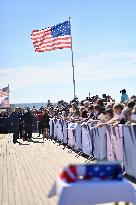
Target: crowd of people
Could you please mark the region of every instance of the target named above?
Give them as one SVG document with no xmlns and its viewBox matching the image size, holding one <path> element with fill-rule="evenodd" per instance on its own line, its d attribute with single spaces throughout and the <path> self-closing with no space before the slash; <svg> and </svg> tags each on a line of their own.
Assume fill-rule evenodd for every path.
<svg viewBox="0 0 136 205">
<path fill-rule="evenodd" d="M 110 95 L 103 94 L 101 99 L 98 95 L 90 97 L 90 93 L 86 99 L 79 102 L 77 98 L 74 99 L 68 103 L 61 100 L 55 105 L 53 106 L 49 99 L 46 107 L 41 107 L 38 111 L 34 106 L 32 109 L 28 108 L 28 107 L 24 109 L 16 107 L 14 110 L 9 109 L 7 112 L 0 113 L 0 117 L 4 116 L 4 115 L 8 117 L 12 125 L 13 139 L 13 143 L 18 143 L 18 138 L 22 138 L 24 140 L 31 140 L 33 132 L 37 132 L 39 136 L 42 134 L 44 138 L 48 138 L 50 125 L 49 124 L 50 118 L 60 118 L 66 120 L 70 122 L 77 122 L 86 127 L 89 122 L 93 122 L 95 126 L 102 126 L 108 124 L 115 126 L 119 124 L 125 124 L 136 123 L 136 95 L 129 97 L 128 96 L 125 89 L 120 91 L 121 95 L 121 99 L 119 103 L 116 103 L 114 99 L 112 99 Z"/>
</svg>

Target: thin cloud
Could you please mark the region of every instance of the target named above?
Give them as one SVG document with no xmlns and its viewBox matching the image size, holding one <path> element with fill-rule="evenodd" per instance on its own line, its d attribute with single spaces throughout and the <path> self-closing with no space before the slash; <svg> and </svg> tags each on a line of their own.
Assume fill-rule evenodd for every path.
<svg viewBox="0 0 136 205">
<path fill-rule="evenodd" d="M 65 87 L 72 87 L 72 69 L 71 62 L 61 62 L 54 65 L 45 67 L 39 66 L 33 66 L 25 65 L 21 67 L 13 68 L 1 68 L 0 71 L 1 80 L 0 85 L 2 87 L 8 84 L 10 84 L 11 90 L 15 90 L 14 91 L 13 95 L 17 94 L 20 90 L 28 89 L 32 89 L 38 87 L 48 87 L 48 93 L 50 93 L 50 88 L 55 86 L 59 89 L 59 93 L 62 97 L 66 96 Z M 100 53 L 88 56 L 84 59 L 80 59 L 80 61 L 75 61 L 75 78 L 77 83 L 85 90 L 84 84 L 89 86 L 92 81 L 97 83 L 102 80 L 111 80 L 112 83 L 116 79 L 130 79 L 136 77 L 136 52 L 111 52 L 109 53 Z M 26 93 L 25 99 L 29 100 L 29 94 Z M 35 95 L 38 95 L 38 91 L 39 90 L 35 91 Z M 21 96 L 20 92 L 18 95 Z M 59 95 L 55 93 L 54 95 Z M 33 100 L 36 98 L 34 96 Z M 99 86 L 99 84 L 95 86 Z"/>
<path fill-rule="evenodd" d="M 39 85 L 45 85 L 67 83 L 69 82 L 70 73 L 68 68 L 66 73 L 66 66 L 65 64 L 65 69 L 61 67 L 60 68 L 56 68 L 55 72 L 53 71 L 55 70 L 50 67 L 44 67 L 26 66 L 18 68 L 5 68 L 0 70 L 0 73 L 2 81 L 11 85 L 14 87 L 18 86 L 18 87 L 22 88 L 34 86 Z"/>
<path fill-rule="evenodd" d="M 136 62 L 136 52 L 120 52 L 116 53 L 100 53 L 95 55 L 91 55 L 85 59 L 81 59 L 79 62 L 75 62 L 75 71 L 77 81 L 80 82 L 89 81 L 91 77 L 91 81 L 108 79 L 123 78 L 121 77 L 127 78 L 136 76 L 136 68 L 135 70 Z M 50 67 L 26 66 L 18 68 L 6 68 L 0 69 L 1 80 L 6 84 L 11 84 L 14 88 L 16 85 L 21 88 L 39 85 L 50 85 L 61 84 L 59 85 L 71 83 L 72 75 L 72 68 L 70 63 L 66 62 L 56 63 L 55 67 Z"/>
<path fill-rule="evenodd" d="M 94 55 L 92 55 L 88 57 L 81 62 L 77 63 L 78 70 L 77 68 L 76 73 L 77 80 L 82 82 L 86 81 L 90 81 L 90 78 L 94 81 L 107 79 L 112 80 L 119 78 L 130 78 L 136 76 L 136 68 L 135 70 L 136 64 L 136 52 L 120 52 L 116 53 L 101 53 Z"/>
</svg>

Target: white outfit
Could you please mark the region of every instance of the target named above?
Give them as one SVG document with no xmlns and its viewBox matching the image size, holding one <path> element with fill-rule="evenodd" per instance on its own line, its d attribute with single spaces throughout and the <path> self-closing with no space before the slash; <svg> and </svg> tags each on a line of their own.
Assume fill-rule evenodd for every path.
<svg viewBox="0 0 136 205">
<path fill-rule="evenodd" d="M 136 121 L 136 114 L 131 114 L 131 120 L 132 120 Z"/>
</svg>

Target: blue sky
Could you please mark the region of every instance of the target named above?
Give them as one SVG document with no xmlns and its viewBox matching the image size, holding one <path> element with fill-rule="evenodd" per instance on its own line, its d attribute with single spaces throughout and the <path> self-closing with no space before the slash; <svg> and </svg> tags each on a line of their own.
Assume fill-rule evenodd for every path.
<svg viewBox="0 0 136 205">
<path fill-rule="evenodd" d="M 1 0 L 0 7 L 0 22 L 1 26 L 0 39 L 0 88 L 10 85 L 10 103 L 33 102 L 47 102 L 48 98 L 53 102 L 63 99 L 67 101 L 71 100 L 73 97 L 72 70 L 71 61 L 71 49 L 56 50 L 49 52 L 39 53 L 35 53 L 31 40 L 31 31 L 34 29 L 40 29 L 51 26 L 64 21 L 70 16 L 72 17 L 71 21 L 73 44 L 76 87 L 76 94 L 79 100 L 84 99 L 88 95 L 89 91 L 93 95 L 98 94 L 100 97 L 104 93 L 108 94 L 119 101 L 120 95 L 119 91 L 125 87 L 129 96 L 135 94 L 136 80 L 136 28 L 135 24 L 136 20 L 136 0 L 81 0 L 77 1 L 69 0 L 68 2 L 60 0 L 55 1 L 35 0 Z"/>
</svg>

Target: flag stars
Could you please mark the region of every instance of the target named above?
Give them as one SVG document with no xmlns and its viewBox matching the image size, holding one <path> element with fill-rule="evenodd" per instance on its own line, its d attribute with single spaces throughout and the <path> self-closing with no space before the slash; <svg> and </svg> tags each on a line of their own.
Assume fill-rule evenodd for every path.
<svg viewBox="0 0 136 205">
<path fill-rule="evenodd" d="M 97 172 L 101 169 L 100 168 L 96 166 L 95 168 L 94 166 L 94 171 Z"/>
<path fill-rule="evenodd" d="M 118 174 L 118 179 L 122 179 L 122 174 Z"/>
<path fill-rule="evenodd" d="M 100 172 L 100 176 L 104 176 L 106 174 L 104 172 Z"/>
<path fill-rule="evenodd" d="M 105 169 L 108 171 L 112 170 L 111 169 L 111 167 L 109 166 Z"/>
</svg>

